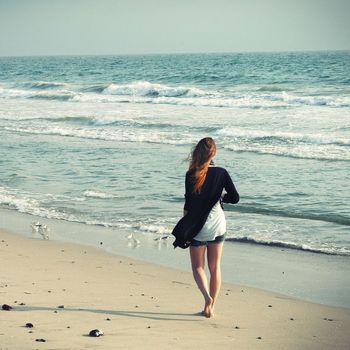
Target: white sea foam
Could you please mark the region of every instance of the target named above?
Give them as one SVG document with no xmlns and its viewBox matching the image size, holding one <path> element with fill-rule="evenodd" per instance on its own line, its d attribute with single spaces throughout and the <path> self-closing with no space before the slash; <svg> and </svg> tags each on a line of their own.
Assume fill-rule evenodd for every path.
<svg viewBox="0 0 350 350">
<path fill-rule="evenodd" d="M 54 208 L 44 207 L 39 199 L 34 197 L 45 197 L 45 195 L 34 194 L 23 191 L 19 192 L 18 190 L 12 189 L 7 189 L 3 187 L 0 187 L 0 205 L 10 209 L 14 209 L 20 212 L 38 216 L 40 217 L 71 221 L 80 221 L 75 216 L 71 214 L 58 211 Z"/>
<path fill-rule="evenodd" d="M 325 146 L 327 145 L 315 147 L 314 145 L 302 145 L 300 144 L 292 146 L 290 145 L 275 145 L 271 144 L 263 145 L 255 143 L 256 144 L 252 144 L 248 142 L 243 142 L 239 143 L 227 143 L 223 145 L 223 148 L 233 151 L 240 152 L 249 152 L 259 154 L 267 154 L 280 156 L 287 157 L 305 159 L 325 160 L 336 161 L 350 161 L 350 151 L 342 149 L 333 145 Z"/>
<path fill-rule="evenodd" d="M 53 89 L 62 87 L 66 87 L 69 85 L 68 84 L 61 82 L 40 81 L 39 81 L 35 81 L 33 82 L 17 83 L 16 86 L 28 88 L 37 89 Z"/>
<path fill-rule="evenodd" d="M 304 143 L 319 144 L 331 144 L 346 145 L 350 145 L 350 140 L 342 137 L 337 136 L 331 137 L 330 133 L 325 134 L 317 133 L 310 134 L 298 132 L 285 132 L 269 130 L 245 129 L 237 127 L 238 128 L 224 128 L 217 131 L 217 135 L 225 137 L 242 138 L 249 140 L 260 139 L 270 139 L 277 138 L 281 141 L 288 142 L 292 141 L 293 143 L 298 142 Z"/>
<path fill-rule="evenodd" d="M 189 135 L 185 138 L 183 134 L 175 134 L 171 131 L 163 132 L 165 131 L 154 132 L 150 133 L 146 131 L 137 132 L 137 130 L 121 130 L 119 129 L 115 130 L 103 129 L 81 128 L 83 127 L 76 128 L 72 128 L 64 126 L 30 127 L 6 127 L 3 129 L 9 131 L 22 133 L 46 135 L 52 135 L 81 138 L 86 139 L 92 139 L 110 141 L 135 142 L 160 143 L 161 144 L 190 144 L 196 140 L 196 135 Z"/>
<path fill-rule="evenodd" d="M 87 190 L 85 191 L 84 191 L 83 195 L 86 197 L 94 198 L 105 199 L 117 198 L 116 194 L 106 193 L 102 191 L 96 190 Z"/>
<path fill-rule="evenodd" d="M 208 95 L 206 92 L 197 88 L 184 87 L 180 86 L 176 87 L 167 86 L 167 85 L 151 83 L 147 81 L 138 81 L 130 84 L 119 85 L 117 84 L 112 84 L 103 90 L 102 94 L 113 95 L 125 95 L 134 96 L 169 97 L 196 97 Z"/>
<path fill-rule="evenodd" d="M 342 107 L 350 107 L 350 97 L 345 95 L 343 96 L 314 96 L 298 95 L 285 92 L 274 91 L 270 93 L 253 92 L 249 91 L 234 92 L 226 91 L 221 92 L 214 90 L 205 91 L 195 87 L 173 86 L 151 83 L 147 81 L 138 81 L 130 84 L 111 84 L 104 88 L 101 93 L 97 92 L 74 90 L 73 86 L 69 86 L 61 83 L 40 82 L 31 84 L 42 86 L 42 88 L 35 88 L 24 89 L 0 87 L 0 98 L 29 98 L 68 101 L 84 103 L 138 103 L 167 104 L 185 106 L 218 107 L 235 108 L 250 108 L 254 109 L 263 108 L 280 108 L 295 107 L 307 105 L 313 106 Z"/>
</svg>

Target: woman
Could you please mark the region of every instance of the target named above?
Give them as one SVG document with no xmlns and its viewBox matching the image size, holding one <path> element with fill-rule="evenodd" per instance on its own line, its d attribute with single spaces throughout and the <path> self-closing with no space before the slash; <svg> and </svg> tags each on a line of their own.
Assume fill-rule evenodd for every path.
<svg viewBox="0 0 350 350">
<path fill-rule="evenodd" d="M 202 314 L 207 317 L 212 317 L 214 313 L 214 308 L 221 286 L 221 271 L 220 267 L 221 257 L 226 230 L 226 223 L 224 214 L 220 202 L 233 203 L 239 202 L 239 195 L 227 171 L 223 168 L 214 166 L 213 159 L 216 153 L 216 146 L 213 138 L 207 137 L 199 141 L 192 153 L 189 169 L 186 174 L 185 187 L 186 191 L 185 195 L 184 216 L 174 228 L 173 233 L 176 238 L 174 245 L 176 247 L 187 248 L 189 245 L 193 275 L 198 287 L 202 293 L 205 301 L 204 309 Z M 205 271 L 205 254 L 207 250 L 208 267 L 210 272 L 210 280 L 209 287 Z"/>
</svg>

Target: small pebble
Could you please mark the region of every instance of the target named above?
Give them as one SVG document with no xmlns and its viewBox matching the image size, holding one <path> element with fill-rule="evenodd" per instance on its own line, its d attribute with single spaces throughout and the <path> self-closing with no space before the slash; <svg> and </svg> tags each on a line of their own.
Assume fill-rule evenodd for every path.
<svg viewBox="0 0 350 350">
<path fill-rule="evenodd" d="M 72 328 L 69 326 L 65 327 L 68 328 Z"/>
<path fill-rule="evenodd" d="M 89 336 L 94 337 L 99 337 L 103 335 L 104 335 L 103 331 L 98 329 L 93 329 L 95 330 L 91 330 L 89 333 Z"/>
<path fill-rule="evenodd" d="M 110 318 L 106 318 L 107 321 L 111 321 L 111 319 Z"/>
<path fill-rule="evenodd" d="M 294 320 L 294 318 L 290 318 L 290 320 Z"/>
<path fill-rule="evenodd" d="M 100 245 L 103 245 L 103 242 L 101 240 Z"/>
<path fill-rule="evenodd" d="M 46 342 L 46 340 L 42 338 L 38 338 L 34 341 L 39 342 Z"/>
<path fill-rule="evenodd" d="M 56 311 L 55 309 L 54 313 L 58 313 L 57 309 Z"/>
<path fill-rule="evenodd" d="M 272 307 L 272 305 L 268 305 L 268 307 Z"/>
<path fill-rule="evenodd" d="M 263 338 L 259 336 L 260 337 L 255 338 L 258 339 L 259 339 L 259 340 Z"/>
<path fill-rule="evenodd" d="M 64 305 L 59 305 L 58 308 L 63 309 L 64 307 Z"/>
<path fill-rule="evenodd" d="M 26 323 L 25 327 L 29 328 L 33 328 L 34 327 L 32 323 Z"/>
<path fill-rule="evenodd" d="M 29 333 L 33 333 L 33 331 L 31 330 L 29 331 L 27 332 Z"/>
<path fill-rule="evenodd" d="M 233 327 L 236 329 L 240 329 L 240 327 L 238 326 Z"/>
<path fill-rule="evenodd" d="M 9 311 L 12 309 L 13 309 L 10 305 L 6 304 L 3 304 L 2 306 L 2 310 Z"/>
<path fill-rule="evenodd" d="M 23 306 L 27 304 L 24 303 L 22 301 L 19 305 Z"/>
<path fill-rule="evenodd" d="M 149 329 L 152 327 L 150 326 L 146 327 Z"/>
</svg>

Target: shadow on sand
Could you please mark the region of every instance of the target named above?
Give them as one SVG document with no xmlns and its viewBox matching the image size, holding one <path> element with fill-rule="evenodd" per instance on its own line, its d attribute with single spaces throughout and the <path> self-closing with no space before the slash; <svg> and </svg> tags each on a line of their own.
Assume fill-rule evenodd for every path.
<svg viewBox="0 0 350 350">
<path fill-rule="evenodd" d="M 195 317 L 201 316 L 201 313 L 184 314 L 184 313 L 155 312 L 147 311 L 133 311 L 111 310 L 90 309 L 82 308 L 57 308 L 41 306 L 18 306 L 14 307 L 12 311 L 18 311 L 22 312 L 29 311 L 38 311 L 77 312 L 88 312 L 101 314 L 108 315 L 121 316 L 141 318 L 156 320 L 181 321 L 191 321 L 189 322 L 197 321 L 201 321 Z"/>
</svg>

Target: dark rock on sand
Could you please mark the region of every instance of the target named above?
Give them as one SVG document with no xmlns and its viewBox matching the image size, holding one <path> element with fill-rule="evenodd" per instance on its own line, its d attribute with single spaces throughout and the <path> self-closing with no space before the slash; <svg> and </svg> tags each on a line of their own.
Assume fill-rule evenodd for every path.
<svg viewBox="0 0 350 350">
<path fill-rule="evenodd" d="M 59 305 L 58 308 L 63 309 L 64 307 L 64 305 Z"/>
<path fill-rule="evenodd" d="M 95 330 L 91 330 L 89 333 L 89 336 L 94 337 L 99 337 L 104 335 L 103 331 L 98 329 L 93 329 Z"/>
<path fill-rule="evenodd" d="M 38 338 L 34 341 L 39 342 L 46 342 L 46 340 L 42 338 Z"/>
<path fill-rule="evenodd" d="M 26 323 L 25 327 L 29 328 L 33 328 L 34 327 L 32 323 Z"/>
<path fill-rule="evenodd" d="M 240 329 L 240 327 L 238 326 L 233 327 L 236 329 Z"/>
<path fill-rule="evenodd" d="M 2 306 L 2 310 L 9 311 L 12 309 L 13 309 L 10 305 L 6 304 L 3 304 Z"/>
<path fill-rule="evenodd" d="M 259 336 L 260 337 L 255 338 L 261 340 L 263 338 Z"/>
</svg>

